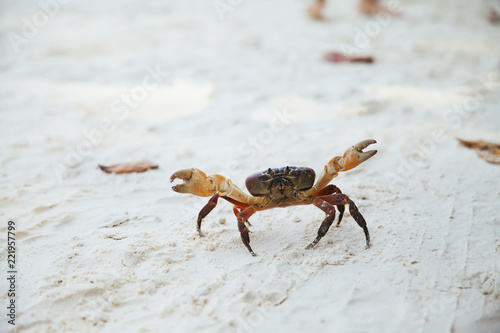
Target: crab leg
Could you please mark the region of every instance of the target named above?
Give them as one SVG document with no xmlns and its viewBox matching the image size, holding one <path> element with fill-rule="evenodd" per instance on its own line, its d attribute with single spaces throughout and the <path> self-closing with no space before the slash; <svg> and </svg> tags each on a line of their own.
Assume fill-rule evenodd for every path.
<svg viewBox="0 0 500 333">
<path fill-rule="evenodd" d="M 310 196 L 315 196 L 319 191 L 327 186 L 331 181 L 331 180 L 337 176 L 339 172 L 346 171 L 354 168 L 363 162 L 375 155 L 377 151 L 373 150 L 365 152 L 362 150 L 370 145 L 377 142 L 374 140 L 365 140 L 360 142 L 346 150 L 346 151 L 342 157 L 338 156 L 331 159 L 325 166 L 322 173 L 315 184 L 312 188 L 301 193 L 301 196 L 305 197 Z"/>
<path fill-rule="evenodd" d="M 268 200 L 264 197 L 254 197 L 245 193 L 224 176 L 216 174 L 208 176 L 201 170 L 194 168 L 176 171 L 170 178 L 171 182 L 178 178 L 185 181 L 181 184 L 177 184 L 172 187 L 173 190 L 180 193 L 188 193 L 204 197 L 212 196 L 209 201 L 198 214 L 197 225 L 197 231 L 202 237 L 201 228 L 202 220 L 215 208 L 220 197 L 234 204 L 239 209 L 234 211 L 238 221 L 238 226 L 241 236 L 243 242 L 252 255 L 256 255 L 249 245 L 250 241 L 247 227 L 245 225 L 248 221 L 249 217 L 254 214 L 256 210 L 252 205 L 258 206 L 263 204 Z"/>
<path fill-rule="evenodd" d="M 177 184 L 172 187 L 173 190 L 180 193 L 188 193 L 204 197 L 213 196 L 216 192 L 222 197 L 226 197 L 248 205 L 257 204 L 262 204 L 266 199 L 262 197 L 254 197 L 247 194 L 235 185 L 234 185 L 230 179 L 226 179 L 224 176 L 216 174 L 208 176 L 201 170 L 194 168 L 176 171 L 170 178 L 171 183 L 176 179 L 180 179 L 184 181 L 182 184 Z"/>
<path fill-rule="evenodd" d="M 366 248 L 367 250 L 370 246 L 370 238 L 369 231 L 368 231 L 365 219 L 363 217 L 352 200 L 348 199 L 349 203 L 349 210 L 351 215 L 357 223 L 363 230 L 365 235 L 366 241 Z"/>
<path fill-rule="evenodd" d="M 317 193 L 316 196 L 322 196 L 337 193 L 341 194 L 342 193 L 340 189 L 336 186 L 332 184 L 331 184 L 326 187 Z M 336 225 L 338 227 L 340 224 L 342 220 L 345 210 L 345 205 L 337 205 L 337 209 L 339 210 L 339 216 L 338 221 Z"/>
<path fill-rule="evenodd" d="M 245 208 L 242 208 L 239 206 L 235 205 L 234 207 L 233 205 L 233 212 L 236 217 L 238 217 L 238 213 L 239 214 L 241 213 L 243 209 L 248 207 L 249 206 L 244 207 Z M 252 225 L 249 220 L 246 220 L 246 224 L 249 226 L 253 226 Z"/>
<path fill-rule="evenodd" d="M 334 205 L 342 205 L 349 204 L 349 210 L 351 215 L 355 220 L 359 226 L 363 229 L 365 235 L 366 243 L 366 248 L 369 248 L 370 244 L 370 237 L 369 232 L 367 228 L 366 222 L 354 203 L 347 195 L 343 194 L 332 194 L 318 197 L 314 200 L 313 204 L 317 207 L 329 214 L 320 227 L 318 231 L 318 235 L 316 238 L 306 249 L 309 249 L 319 242 L 319 241 L 326 233 L 333 222 L 335 214 Z"/>
<path fill-rule="evenodd" d="M 200 237 L 204 237 L 201 231 L 201 225 L 202 221 L 216 206 L 220 197 L 221 196 L 217 193 L 212 196 L 208 202 L 201 210 L 198 215 L 197 224 L 197 230 L 200 236 Z M 224 199 L 234 204 L 233 211 L 237 218 L 248 206 L 248 205 L 226 197 L 221 197 Z M 248 225 L 252 225 L 248 222 L 248 216 L 245 221 Z"/>
<path fill-rule="evenodd" d="M 197 231 L 201 237 L 203 235 L 201 231 L 201 225 L 203 218 L 204 218 L 216 207 L 219 196 L 218 192 L 216 194 L 212 196 L 207 204 L 203 207 L 199 213 L 197 221 Z"/>
<path fill-rule="evenodd" d="M 329 229 L 335 218 L 335 207 L 324 200 L 318 198 L 314 201 L 314 205 L 316 206 L 328 214 L 318 230 L 317 236 L 312 243 L 307 246 L 306 249 L 312 249 L 321 239 L 325 235 Z"/>
<path fill-rule="evenodd" d="M 252 256 L 256 256 L 250 245 L 249 231 L 245 223 L 251 215 L 252 215 L 257 211 L 252 207 L 248 207 L 238 214 L 237 220 L 238 222 L 238 226 L 241 236 L 241 238 L 244 244 L 245 245 Z"/>
</svg>

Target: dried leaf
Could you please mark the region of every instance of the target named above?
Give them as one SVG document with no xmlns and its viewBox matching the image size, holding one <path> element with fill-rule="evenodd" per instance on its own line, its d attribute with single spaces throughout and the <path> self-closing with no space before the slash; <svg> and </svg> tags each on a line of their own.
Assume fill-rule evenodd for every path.
<svg viewBox="0 0 500 333">
<path fill-rule="evenodd" d="M 373 63 L 374 61 L 373 57 L 369 56 L 361 57 L 355 57 L 347 56 L 341 53 L 339 53 L 335 52 L 325 53 L 324 58 L 325 60 L 331 62 L 337 63 L 342 62 L 354 62 L 369 63 Z"/>
<path fill-rule="evenodd" d="M 466 147 L 475 150 L 478 156 L 490 163 L 495 164 L 500 164 L 500 144 L 491 143 L 480 140 L 478 141 L 468 141 L 457 138 L 460 143 Z"/>
<path fill-rule="evenodd" d="M 159 166 L 148 161 L 140 161 L 142 162 L 128 163 L 122 163 L 109 166 L 97 165 L 101 170 L 107 173 L 111 173 L 122 174 L 120 173 L 144 172 L 150 169 L 157 169 Z"/>
<path fill-rule="evenodd" d="M 500 16 L 497 11 L 496 11 L 493 9 L 491 9 L 489 14 L 488 15 L 488 21 L 493 25 L 499 25 L 500 23 Z"/>
</svg>

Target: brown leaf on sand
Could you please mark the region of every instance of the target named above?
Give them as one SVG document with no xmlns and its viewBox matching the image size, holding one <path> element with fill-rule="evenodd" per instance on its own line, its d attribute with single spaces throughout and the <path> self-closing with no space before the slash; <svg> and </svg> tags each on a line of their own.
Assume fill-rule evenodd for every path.
<svg viewBox="0 0 500 333">
<path fill-rule="evenodd" d="M 493 9 L 491 9 L 489 14 L 488 15 L 488 21 L 493 25 L 499 25 L 500 23 L 500 16 L 498 12 Z"/>
<path fill-rule="evenodd" d="M 490 163 L 495 164 L 500 164 L 500 144 L 491 143 L 480 140 L 478 141 L 468 141 L 457 138 L 460 143 L 466 147 L 470 148 L 475 150 L 478 156 Z"/>
<path fill-rule="evenodd" d="M 107 173 L 111 173 L 122 174 L 120 173 L 144 172 L 150 169 L 157 169 L 159 166 L 148 161 L 140 161 L 142 162 L 128 163 L 122 163 L 109 166 L 97 165 L 101 170 Z"/>
<path fill-rule="evenodd" d="M 374 61 L 373 57 L 369 56 L 361 57 L 355 57 L 347 56 L 341 53 L 335 52 L 329 52 L 324 55 L 324 59 L 327 61 L 335 63 L 343 62 L 360 63 L 373 63 Z"/>
</svg>

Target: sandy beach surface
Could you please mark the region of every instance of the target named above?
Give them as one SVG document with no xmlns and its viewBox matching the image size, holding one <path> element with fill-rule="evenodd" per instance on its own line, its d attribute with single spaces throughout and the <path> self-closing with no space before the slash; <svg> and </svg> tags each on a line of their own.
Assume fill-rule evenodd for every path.
<svg viewBox="0 0 500 333">
<path fill-rule="evenodd" d="M 488 1 L 386 1 L 403 13 L 400 17 L 366 17 L 356 11 L 356 1 L 329 1 L 323 22 L 312 21 L 305 15 L 306 1 L 55 1 L 5 1 L 0 4 L 0 145 L 1 332 L 469 332 L 500 332 L 500 165 L 489 164 L 458 143 L 456 138 L 500 142 L 500 27 L 488 22 Z M 290 165 L 312 167 L 319 173 L 327 161 L 364 139 L 376 139 L 378 154 L 352 171 L 342 173 L 332 182 L 351 197 L 367 220 L 373 246 L 365 250 L 363 232 L 347 212 L 340 227 L 333 227 L 313 250 L 303 249 L 314 239 L 325 214 L 311 205 L 261 211 L 250 218 L 251 244 L 258 256 L 251 257 L 242 243 L 231 204 L 222 200 L 203 223 L 203 239 L 196 234 L 196 217 L 209 199 L 173 192 L 168 178 L 175 170 L 196 167 L 209 174 L 222 173 L 243 189 L 247 175 L 269 168 Z M 157 163 L 160 168 L 143 173 L 105 174 L 96 166 L 146 160 Z M 333 51 L 375 56 L 374 64 L 333 64 L 323 60 L 324 53 Z M 15 297 L 9 296 L 7 237 L 9 220 L 15 222 Z M 14 298 L 16 309 L 15 326 L 8 324 L 7 307 Z"/>
</svg>

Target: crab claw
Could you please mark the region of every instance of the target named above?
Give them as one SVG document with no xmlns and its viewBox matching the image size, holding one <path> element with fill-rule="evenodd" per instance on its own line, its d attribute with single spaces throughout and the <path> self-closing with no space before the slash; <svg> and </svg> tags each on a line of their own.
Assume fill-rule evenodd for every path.
<svg viewBox="0 0 500 333">
<path fill-rule="evenodd" d="M 200 170 L 195 168 L 185 169 L 177 171 L 171 175 L 170 180 L 172 182 L 176 179 L 180 179 L 184 181 L 182 184 L 173 185 L 172 189 L 177 192 L 182 193 L 190 193 L 195 195 L 204 197 L 208 196 L 212 196 L 214 193 L 214 185 L 213 180 L 206 176 L 206 174 Z"/>
<path fill-rule="evenodd" d="M 363 162 L 374 156 L 377 152 L 376 150 L 372 150 L 364 152 L 363 150 L 370 145 L 377 142 L 374 140 L 365 140 L 360 142 L 346 150 L 343 156 L 343 166 L 341 171 L 346 171 L 354 168 Z"/>
</svg>

